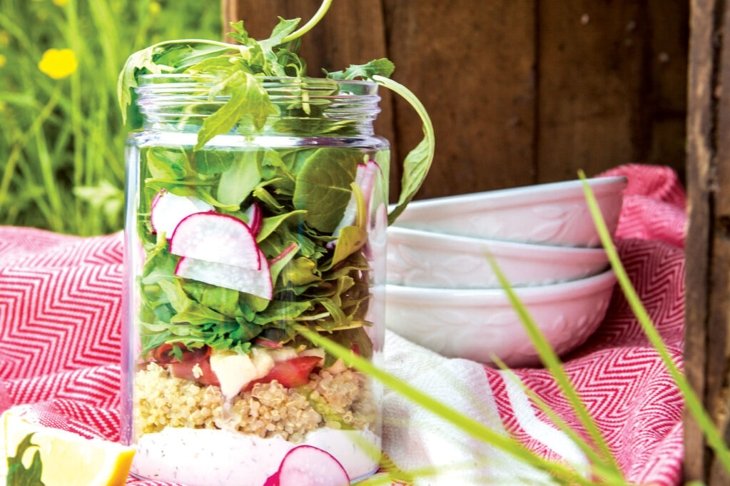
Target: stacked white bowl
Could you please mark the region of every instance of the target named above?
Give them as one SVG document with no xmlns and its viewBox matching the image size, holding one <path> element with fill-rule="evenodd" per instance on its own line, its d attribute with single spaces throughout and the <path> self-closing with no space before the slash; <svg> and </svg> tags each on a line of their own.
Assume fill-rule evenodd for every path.
<svg viewBox="0 0 730 486">
<path fill-rule="evenodd" d="M 400 335 L 446 356 L 493 363 L 495 356 L 512 367 L 538 365 L 539 358 L 521 322 L 491 269 L 487 255 L 492 256 L 554 349 L 562 355 L 582 343 L 597 329 L 607 310 L 615 281 L 586 203 L 581 181 L 564 182 L 430 199 L 412 202 L 388 231 L 388 246 L 386 306 L 386 326 Z M 617 226 L 626 180 L 623 176 L 587 179 L 612 235 Z"/>
</svg>

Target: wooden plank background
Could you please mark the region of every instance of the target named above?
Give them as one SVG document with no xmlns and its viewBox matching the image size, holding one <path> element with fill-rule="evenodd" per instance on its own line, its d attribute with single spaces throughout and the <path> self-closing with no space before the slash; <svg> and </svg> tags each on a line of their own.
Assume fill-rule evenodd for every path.
<svg viewBox="0 0 730 486">
<path fill-rule="evenodd" d="M 688 154 L 687 174 L 690 218 L 686 249 L 688 261 L 686 281 L 687 291 L 685 365 L 688 378 L 698 392 L 725 440 L 730 436 L 730 139 L 726 136 L 730 131 L 730 96 L 727 92 L 730 81 L 730 4 L 719 0 L 692 0 L 689 83 Z M 711 486 L 730 485 L 730 477 L 710 450 L 695 423 L 687 419 L 685 437 L 686 455 L 685 478 L 701 480 Z"/>
<path fill-rule="evenodd" d="M 424 103 L 433 118 L 437 139 L 437 152 L 433 169 L 419 197 L 429 197 L 575 178 L 579 167 L 592 175 L 622 163 L 637 162 L 667 164 L 684 174 L 688 13 L 688 0 L 450 0 L 336 0 L 322 23 L 305 37 L 303 51 L 310 64 L 310 76 L 386 55 L 398 66 L 393 78 L 410 87 Z M 242 19 L 255 37 L 266 37 L 279 16 L 309 18 L 316 10 L 319 0 L 225 0 L 227 20 Z M 422 136 L 417 118 L 400 99 L 385 98 L 377 130 L 394 144 L 393 192 L 397 191 L 398 163 Z"/>
</svg>

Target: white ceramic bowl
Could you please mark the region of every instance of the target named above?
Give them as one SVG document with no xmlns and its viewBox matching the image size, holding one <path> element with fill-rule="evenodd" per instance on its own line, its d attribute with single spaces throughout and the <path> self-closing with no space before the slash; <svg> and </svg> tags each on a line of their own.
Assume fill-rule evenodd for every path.
<svg viewBox="0 0 730 486">
<path fill-rule="evenodd" d="M 585 201 L 581 180 L 554 183 L 413 201 L 399 217 L 395 224 L 397 226 L 465 236 L 566 246 L 597 247 L 600 242 Z M 617 225 L 622 203 L 622 194 L 627 182 L 624 176 L 587 179 L 596 197 L 609 229 L 613 235 Z"/>
<path fill-rule="evenodd" d="M 530 244 L 480 239 L 395 227 L 390 227 L 387 231 L 388 238 L 387 261 L 387 282 L 391 284 L 418 287 L 447 288 L 501 288 L 486 255 L 491 254 L 499 267 L 513 286 L 545 285 L 562 281 L 574 280 L 594 275 L 608 268 L 608 259 L 603 248 L 576 248 Z"/>
<path fill-rule="evenodd" d="M 386 326 L 403 337 L 448 357 L 458 357 L 491 364 L 494 354 L 510 366 L 516 367 L 539 364 L 539 358 L 503 289 L 464 290 L 430 289 L 388 285 L 386 289 Z M 602 320 L 608 307 L 615 281 L 614 273 L 609 270 L 598 275 L 584 279 L 544 286 L 514 289 L 537 324 L 558 354 L 564 354 L 585 341 L 596 329 Z"/>
</svg>

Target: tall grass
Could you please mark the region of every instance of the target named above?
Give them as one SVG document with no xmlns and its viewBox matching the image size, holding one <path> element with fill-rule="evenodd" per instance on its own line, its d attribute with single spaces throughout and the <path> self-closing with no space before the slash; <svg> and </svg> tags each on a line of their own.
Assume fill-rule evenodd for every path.
<svg viewBox="0 0 730 486">
<path fill-rule="evenodd" d="M 116 78 L 128 54 L 160 40 L 188 37 L 218 38 L 221 31 L 220 1 L 214 0 L 0 0 L 0 224 L 41 227 L 59 232 L 86 235 L 106 233 L 122 228 L 125 133 L 116 101 Z M 78 58 L 78 69 L 70 77 L 55 80 L 40 71 L 37 64 L 48 48 L 71 48 Z"/>
</svg>

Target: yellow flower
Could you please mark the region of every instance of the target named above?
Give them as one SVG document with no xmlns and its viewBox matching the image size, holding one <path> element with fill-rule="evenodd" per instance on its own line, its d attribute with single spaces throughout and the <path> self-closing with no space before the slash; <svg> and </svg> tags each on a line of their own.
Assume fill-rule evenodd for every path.
<svg viewBox="0 0 730 486">
<path fill-rule="evenodd" d="M 148 8 L 151 15 L 154 16 L 160 13 L 161 9 L 161 7 L 160 3 L 156 1 L 151 1 Z"/>
<path fill-rule="evenodd" d="M 57 6 L 62 7 L 66 6 L 69 2 L 69 0 L 52 0 L 53 4 Z"/>
<path fill-rule="evenodd" d="M 3 68 L 7 63 L 7 58 L 5 55 L 1 54 L 0 55 L 0 68 Z"/>
<path fill-rule="evenodd" d="M 56 49 L 52 48 L 45 51 L 38 65 L 40 71 L 54 79 L 61 79 L 69 76 L 77 70 L 78 64 L 74 51 L 70 49 Z"/>
</svg>

